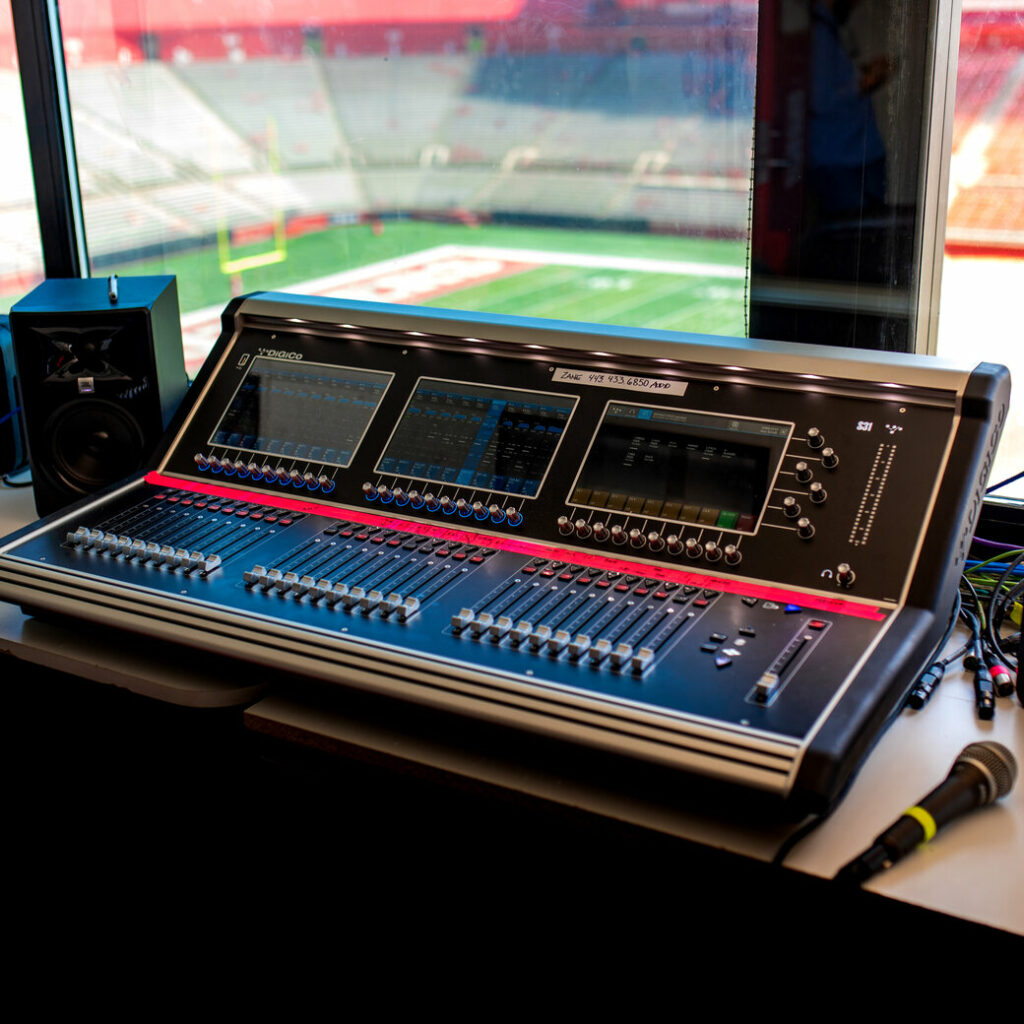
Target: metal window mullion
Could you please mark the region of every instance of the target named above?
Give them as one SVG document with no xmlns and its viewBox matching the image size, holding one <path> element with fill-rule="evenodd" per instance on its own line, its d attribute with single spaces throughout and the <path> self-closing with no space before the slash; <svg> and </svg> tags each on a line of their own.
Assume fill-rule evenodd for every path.
<svg viewBox="0 0 1024 1024">
<path fill-rule="evenodd" d="M 11 6 L 21 79 L 45 273 L 47 277 L 80 277 L 89 275 L 89 265 L 60 24 L 56 0 L 12 0 Z"/>
</svg>

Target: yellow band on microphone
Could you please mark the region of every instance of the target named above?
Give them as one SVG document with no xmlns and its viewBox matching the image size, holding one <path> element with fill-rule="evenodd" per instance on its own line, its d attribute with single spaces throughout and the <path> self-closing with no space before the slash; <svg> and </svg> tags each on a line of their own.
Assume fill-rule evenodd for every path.
<svg viewBox="0 0 1024 1024">
<path fill-rule="evenodd" d="M 905 810 L 903 815 L 913 817 L 921 826 L 924 832 L 923 844 L 931 840 L 937 832 L 937 826 L 935 820 L 929 812 L 920 806 L 916 805 Z"/>
</svg>

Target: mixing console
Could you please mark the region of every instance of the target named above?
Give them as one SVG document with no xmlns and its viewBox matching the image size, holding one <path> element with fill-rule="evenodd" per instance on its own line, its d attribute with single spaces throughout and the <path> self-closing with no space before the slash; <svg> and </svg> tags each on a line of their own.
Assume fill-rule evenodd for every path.
<svg viewBox="0 0 1024 1024">
<path fill-rule="evenodd" d="M 148 472 L 12 537 L 0 549 L 0 595 L 31 610 L 57 611 L 265 664 L 732 782 L 819 807 L 833 800 L 920 670 L 945 625 L 1008 399 L 1008 377 L 1001 367 L 961 368 L 920 359 L 566 324 L 266 294 L 236 300 L 224 314 L 224 331 Z"/>
</svg>

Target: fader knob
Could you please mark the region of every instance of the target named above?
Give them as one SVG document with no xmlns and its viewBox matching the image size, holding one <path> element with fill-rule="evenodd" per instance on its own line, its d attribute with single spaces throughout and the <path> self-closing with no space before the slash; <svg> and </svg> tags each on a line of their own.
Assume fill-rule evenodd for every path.
<svg viewBox="0 0 1024 1024">
<path fill-rule="evenodd" d="M 601 543 L 609 539 L 609 530 L 604 522 L 598 522 L 593 525 L 593 538 Z"/>
<path fill-rule="evenodd" d="M 557 525 L 560 535 L 567 536 L 571 535 L 574 531 L 574 525 L 568 516 L 563 515 L 559 517 L 558 516 Z"/>
<path fill-rule="evenodd" d="M 610 534 L 613 545 L 623 545 L 628 541 L 628 536 L 622 525 L 616 524 L 610 528 Z"/>
<path fill-rule="evenodd" d="M 819 504 L 824 503 L 827 497 L 827 492 L 823 485 L 819 482 L 813 482 L 809 488 L 809 496 L 812 502 Z"/>
<path fill-rule="evenodd" d="M 812 479 L 813 474 L 807 462 L 801 461 L 795 465 L 795 476 L 797 480 L 802 483 L 807 483 Z"/>
<path fill-rule="evenodd" d="M 830 470 L 835 469 L 839 463 L 839 459 L 833 448 L 827 447 L 821 451 L 821 459 L 823 467 Z"/>
<path fill-rule="evenodd" d="M 814 536 L 815 529 L 808 517 L 801 517 L 797 522 L 797 530 L 799 537 L 806 540 Z"/>
<path fill-rule="evenodd" d="M 787 495 L 782 502 L 782 508 L 784 515 L 788 518 L 795 518 L 799 516 L 801 511 L 800 506 L 796 498 L 791 495 Z"/>
<path fill-rule="evenodd" d="M 824 438 L 819 428 L 815 427 L 811 427 L 807 433 L 807 445 L 813 449 L 821 448 L 824 443 Z"/>
<path fill-rule="evenodd" d="M 646 543 L 646 538 L 640 529 L 634 528 L 629 531 L 628 537 L 630 546 L 637 549 L 644 547 Z"/>
<path fill-rule="evenodd" d="M 707 560 L 711 562 L 716 562 L 722 558 L 722 549 L 715 541 L 708 541 L 705 546 L 704 553 Z"/>
<path fill-rule="evenodd" d="M 584 519 L 577 519 L 574 524 L 574 530 L 578 538 L 585 539 L 590 537 L 593 531 L 590 525 Z"/>
<path fill-rule="evenodd" d="M 684 542 L 684 549 L 687 556 L 692 559 L 699 558 L 703 552 L 703 547 L 695 538 L 691 537 Z"/>
<path fill-rule="evenodd" d="M 852 586 L 856 578 L 856 574 L 849 564 L 844 562 L 838 565 L 835 576 L 837 584 L 845 588 Z"/>
<path fill-rule="evenodd" d="M 647 535 L 647 543 L 651 551 L 658 552 L 664 549 L 665 545 L 665 539 L 656 531 L 650 531 Z"/>
</svg>

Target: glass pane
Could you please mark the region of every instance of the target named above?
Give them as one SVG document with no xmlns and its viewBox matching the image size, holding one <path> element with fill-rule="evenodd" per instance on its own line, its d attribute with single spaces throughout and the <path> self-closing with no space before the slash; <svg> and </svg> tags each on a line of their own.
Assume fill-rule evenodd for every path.
<svg viewBox="0 0 1024 1024">
<path fill-rule="evenodd" d="M 650 0 L 356 0 L 343 5 L 322 0 L 254 5 L 243 0 L 145 0 L 114 5 L 99 0 L 63 0 L 61 12 L 92 272 L 177 273 L 193 368 L 216 334 L 215 315 L 232 295 L 259 289 L 282 289 L 479 310 L 732 334 L 745 334 L 745 277 L 757 8 L 755 2 L 657 3 Z"/>
<path fill-rule="evenodd" d="M 4 158 L 0 165 L 0 313 L 8 313 L 10 306 L 43 279 L 43 267 L 20 79 L 14 40 L 10 4 L 0 4 L 0 137 L 3 141 Z"/>
<path fill-rule="evenodd" d="M 938 343 L 938 355 L 967 360 L 984 360 L 1007 365 L 1017 386 L 991 478 L 993 483 L 1024 470 L 1024 346 L 1021 341 L 1019 302 L 1024 290 L 1024 3 L 965 3 L 962 20 L 951 169 Z M 1017 482 L 1001 494 L 1024 497 L 1024 481 Z"/>
</svg>

